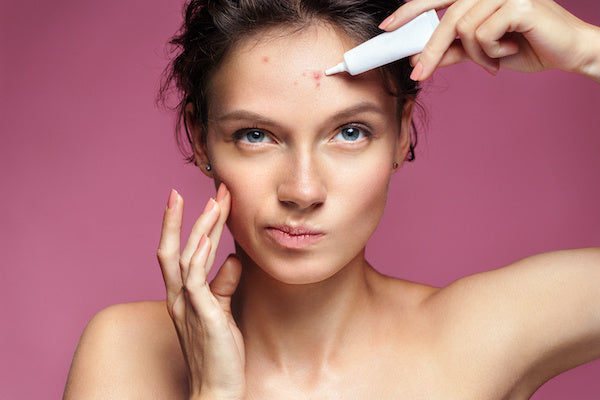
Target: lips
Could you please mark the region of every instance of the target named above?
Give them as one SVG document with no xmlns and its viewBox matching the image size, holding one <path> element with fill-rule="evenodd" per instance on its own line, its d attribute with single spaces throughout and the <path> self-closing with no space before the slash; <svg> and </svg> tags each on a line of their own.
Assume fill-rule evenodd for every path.
<svg viewBox="0 0 600 400">
<path fill-rule="evenodd" d="M 303 226 L 296 226 L 280 225 L 282 226 L 267 227 L 266 231 L 269 237 L 277 244 L 283 247 L 291 249 L 301 249 L 309 246 L 319 241 L 324 236 L 323 232 L 315 229 Z"/>
</svg>

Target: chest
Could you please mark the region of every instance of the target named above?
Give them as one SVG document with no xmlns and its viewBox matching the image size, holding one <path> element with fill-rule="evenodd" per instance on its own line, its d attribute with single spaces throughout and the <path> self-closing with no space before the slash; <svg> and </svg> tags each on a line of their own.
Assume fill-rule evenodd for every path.
<svg viewBox="0 0 600 400">
<path fill-rule="evenodd" d="M 449 372 L 443 356 L 436 357 L 435 354 L 400 354 L 390 351 L 384 354 L 376 354 L 371 358 L 363 358 L 355 365 L 341 373 L 330 372 L 312 373 L 308 371 L 300 377 L 278 374 L 263 376 L 249 371 L 249 400 L 287 399 L 294 400 L 330 399 L 351 400 L 365 399 L 456 400 L 522 400 L 530 397 L 510 394 L 510 383 L 499 377 L 491 377 L 488 372 L 475 373 L 466 365 L 464 370 Z"/>
</svg>

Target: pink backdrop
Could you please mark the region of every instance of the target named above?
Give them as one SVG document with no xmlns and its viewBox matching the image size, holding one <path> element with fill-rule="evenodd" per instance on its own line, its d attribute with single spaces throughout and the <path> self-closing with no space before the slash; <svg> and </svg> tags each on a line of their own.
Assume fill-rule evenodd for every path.
<svg viewBox="0 0 600 400">
<path fill-rule="evenodd" d="M 213 188 L 200 172 L 183 163 L 172 138 L 173 115 L 155 108 L 154 99 L 160 73 L 166 62 L 164 43 L 179 25 L 181 1 L 131 0 L 88 2 L 63 0 L 40 2 L 2 1 L 0 13 L 0 174 L 2 185 L 0 229 L 1 262 L 0 399 L 60 398 L 74 349 L 85 324 L 98 310 L 113 303 L 163 298 L 163 287 L 155 256 L 161 219 L 170 187 L 175 187 L 187 198 L 186 233 Z M 388 274 L 436 285 L 445 285 L 462 276 L 500 266 L 540 251 L 600 244 L 600 156 L 600 86 L 577 76 L 551 71 L 530 76 L 503 71 L 494 79 L 476 66 L 462 65 L 440 71 L 424 92 L 429 124 L 422 132 L 416 163 L 405 166 L 394 176 L 386 216 L 368 250 L 370 261 Z M 600 362 L 594 362 L 564 374 L 543 387 L 534 399 L 597 399 L 600 393 Z M 569 1 L 568 9 L 590 21 L 600 25 L 600 7 L 592 1 Z M 231 238 L 226 239 L 219 260 L 232 249 Z"/>
</svg>

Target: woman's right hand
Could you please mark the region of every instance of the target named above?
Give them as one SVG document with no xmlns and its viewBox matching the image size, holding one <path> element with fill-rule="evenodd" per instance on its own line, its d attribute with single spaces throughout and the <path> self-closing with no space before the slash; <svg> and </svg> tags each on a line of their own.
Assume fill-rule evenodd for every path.
<svg viewBox="0 0 600 400">
<path fill-rule="evenodd" d="M 241 264 L 235 256 L 229 256 L 209 286 L 205 280 L 213 263 L 217 246 L 231 206 L 231 196 L 225 185 L 221 183 L 215 200 L 210 199 L 204 211 L 195 224 L 185 247 L 180 255 L 180 239 L 183 210 L 183 198 L 172 189 L 164 216 L 160 242 L 157 254 L 167 292 L 167 307 L 176 329 L 181 347 L 188 369 L 189 394 L 191 399 L 242 399 L 245 395 L 245 354 L 243 338 L 232 316 L 231 309 L 231 296 L 235 291 L 241 275 Z"/>
<path fill-rule="evenodd" d="M 584 22 L 551 0 L 412 0 L 404 5 L 382 22 L 381 27 L 389 31 L 397 28 L 428 9 L 446 10 L 437 28 L 421 54 L 412 57 L 411 62 L 416 66 L 411 77 L 416 80 L 426 80 L 436 68 L 470 60 L 476 62 L 494 75 L 500 67 L 525 72 L 532 72 L 553 68 L 579 73 L 600 82 L 600 28 Z"/>
</svg>

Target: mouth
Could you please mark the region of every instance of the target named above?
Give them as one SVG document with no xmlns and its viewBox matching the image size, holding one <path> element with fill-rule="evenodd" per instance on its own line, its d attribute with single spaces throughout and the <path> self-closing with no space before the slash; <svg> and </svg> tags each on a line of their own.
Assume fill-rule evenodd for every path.
<svg viewBox="0 0 600 400">
<path fill-rule="evenodd" d="M 309 246 L 321 240 L 324 235 L 323 232 L 312 228 L 301 226 L 294 227 L 286 225 L 279 226 L 270 226 L 265 229 L 269 237 L 277 244 L 285 248 L 294 249 L 301 249 Z"/>
</svg>

